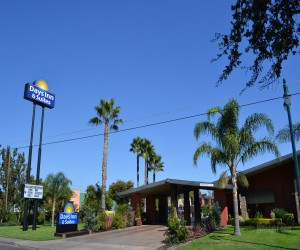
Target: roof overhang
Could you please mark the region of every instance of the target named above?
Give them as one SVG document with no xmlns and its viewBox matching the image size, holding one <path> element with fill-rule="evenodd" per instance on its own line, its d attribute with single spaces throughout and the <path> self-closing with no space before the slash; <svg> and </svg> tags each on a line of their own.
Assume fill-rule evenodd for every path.
<svg viewBox="0 0 300 250">
<path fill-rule="evenodd" d="M 150 194 L 161 195 L 170 195 L 174 188 L 176 188 L 178 194 L 182 193 L 186 191 L 192 191 L 196 189 L 200 189 L 213 190 L 218 189 L 217 185 L 216 184 L 211 182 L 191 181 L 172 179 L 166 179 L 161 181 L 142 186 L 117 193 L 118 196 L 129 195 L 137 193 L 141 193 L 142 196 L 146 196 Z M 227 185 L 224 189 L 231 189 L 231 185 Z"/>
<path fill-rule="evenodd" d="M 288 154 L 270 161 L 259 165 L 248 169 L 241 172 L 247 176 L 251 176 L 256 174 L 270 170 L 279 166 L 283 164 L 288 163 L 293 161 L 293 153 L 289 153 L 291 154 Z M 298 160 L 300 156 L 300 150 L 296 152 L 297 154 Z"/>
</svg>

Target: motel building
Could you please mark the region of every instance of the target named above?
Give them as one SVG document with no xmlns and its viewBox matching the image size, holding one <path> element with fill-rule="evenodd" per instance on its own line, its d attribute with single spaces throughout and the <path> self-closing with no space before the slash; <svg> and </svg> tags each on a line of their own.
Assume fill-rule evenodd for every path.
<svg viewBox="0 0 300 250">
<path fill-rule="evenodd" d="M 118 193 L 118 195 L 130 195 L 132 209 L 136 212 L 137 204 L 141 205 L 142 211 L 146 213 L 146 219 L 149 224 L 166 224 L 167 222 L 170 201 L 176 209 L 181 211 L 188 225 L 201 220 L 201 205 L 203 205 L 203 198 L 200 194 L 200 190 L 212 190 L 214 194 L 213 201 L 218 202 L 221 208 L 221 226 L 227 225 L 228 219 L 228 214 L 233 215 L 232 192 L 231 185 L 227 185 L 224 189 L 219 189 L 216 182 L 193 181 L 169 179 L 164 180 L 135 188 Z M 289 154 L 246 170 L 242 171 L 248 179 L 249 185 L 248 189 L 238 187 L 239 213 L 245 220 L 247 215 L 252 219 L 258 211 L 262 213 L 265 218 L 270 218 L 270 213 L 273 208 L 283 208 L 288 212 L 294 214 L 295 222 L 300 223 L 300 216 L 298 195 L 296 185 L 295 174 L 293 166 L 293 155 Z M 199 197 L 191 203 L 190 195 L 193 191 L 193 197 Z M 298 162 L 300 162 L 300 151 L 297 151 Z M 183 197 L 183 201 L 178 199 L 179 195 Z"/>
</svg>

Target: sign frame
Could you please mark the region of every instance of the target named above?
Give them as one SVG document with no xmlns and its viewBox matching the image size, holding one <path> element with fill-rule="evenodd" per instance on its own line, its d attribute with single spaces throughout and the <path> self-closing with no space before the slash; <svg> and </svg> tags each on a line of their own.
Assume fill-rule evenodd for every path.
<svg viewBox="0 0 300 250">
<path fill-rule="evenodd" d="M 24 184 L 23 189 L 23 198 L 42 199 L 43 199 L 43 186 L 39 185 L 29 184 Z"/>
</svg>

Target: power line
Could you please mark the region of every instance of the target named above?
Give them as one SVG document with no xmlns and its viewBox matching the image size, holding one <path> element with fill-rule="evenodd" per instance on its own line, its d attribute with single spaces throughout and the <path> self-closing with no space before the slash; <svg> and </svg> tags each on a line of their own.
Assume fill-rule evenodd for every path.
<svg viewBox="0 0 300 250">
<path fill-rule="evenodd" d="M 179 108 L 172 110 L 164 112 L 158 113 L 153 114 L 135 118 L 123 121 L 126 123 L 126 124 L 131 122 L 145 119 L 155 117 L 161 116 L 185 110 L 202 106 L 202 104 L 196 104 L 198 105 L 194 105 L 186 107 Z M 51 138 L 64 136 L 73 134 L 80 133 L 97 129 L 99 128 L 86 128 L 80 130 L 72 131 L 59 134 L 46 136 L 45 139 L 49 139 Z M 218 99 L 218 101 L 222 100 L 226 100 L 229 98 L 227 97 L 225 97 L 220 99 L 220 98 L 213 100 L 208 100 L 210 101 L 204 103 L 208 104 L 206 103 L 212 103 L 212 106 Z M 256 94 L 256 93 L 260 91 L 257 90 L 248 91 L 250 90 L 248 90 L 245 94 L 244 92 L 244 96 Z M 300 82 L 298 79 L 297 81 L 289 82 L 288 85 L 290 85 L 295 84 Z M 21 142 L 15 142 L 11 144 L 16 144 Z M 6 143 L 8 145 L 12 143 Z M 235 97 L 236 99 L 239 97 Z"/>
<path fill-rule="evenodd" d="M 203 116 L 209 114 L 206 112 L 204 113 L 199 114 L 178 118 L 164 121 L 143 125 L 134 127 L 120 130 L 116 131 L 108 132 L 111 134 L 115 133 L 119 133 L 138 129 L 155 126 L 170 123 L 179 121 L 193 118 Z M 86 139 L 101 136 L 105 135 L 102 133 L 98 134 L 79 137 L 68 139 L 67 139 L 56 141 L 41 144 L 44 145 L 42 146 L 57 144 L 61 143 L 74 141 Z M 275 97 L 273 98 L 267 99 L 250 103 L 239 105 L 240 108 L 259 104 L 276 100 L 284 98 L 282 97 Z M 24 146 L 22 147 L 16 147 L 12 149 L 21 149 L 30 147 L 28 146 Z M 291 94 L 291 96 L 295 96 L 300 94 L 300 92 L 293 94 Z M 33 147 L 39 146 L 37 145 L 33 145 Z"/>
</svg>

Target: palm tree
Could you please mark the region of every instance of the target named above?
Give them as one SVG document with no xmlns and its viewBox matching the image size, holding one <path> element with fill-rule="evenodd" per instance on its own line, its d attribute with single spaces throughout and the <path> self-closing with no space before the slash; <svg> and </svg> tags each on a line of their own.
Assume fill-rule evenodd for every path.
<svg viewBox="0 0 300 250">
<path fill-rule="evenodd" d="M 164 167 L 164 163 L 161 161 L 162 159 L 161 155 L 157 154 L 155 154 L 152 159 L 151 163 L 150 168 L 153 172 L 153 183 L 155 183 L 156 177 L 156 172 L 159 172 L 165 170 L 163 169 Z"/>
<path fill-rule="evenodd" d="M 69 200 L 72 194 L 72 191 L 69 186 L 70 185 L 72 184 L 71 180 L 70 180 L 61 172 L 56 173 L 58 174 L 51 174 L 53 173 L 48 174 L 46 178 L 44 183 L 46 188 L 45 189 L 46 192 L 45 197 L 48 197 L 48 201 L 52 204 L 52 228 L 54 225 L 54 218 L 56 206 L 57 201 L 61 199 L 64 200 Z"/>
<path fill-rule="evenodd" d="M 134 138 L 130 146 L 131 146 L 130 151 L 137 154 L 137 187 L 139 187 L 139 159 L 141 155 L 142 151 L 141 150 L 142 142 L 142 138 L 138 137 L 137 137 L 135 138 Z"/>
<path fill-rule="evenodd" d="M 103 150 L 102 169 L 102 186 L 101 203 L 101 207 L 102 211 L 105 211 L 105 198 L 106 190 L 107 168 L 108 145 L 108 138 L 109 130 L 112 130 L 117 131 L 118 129 L 118 124 L 122 124 L 123 123 L 122 119 L 119 119 L 118 116 L 120 112 L 120 106 L 118 106 L 114 107 L 114 100 L 113 98 L 108 101 L 101 99 L 100 101 L 100 105 L 95 106 L 95 108 L 97 115 L 96 117 L 90 119 L 89 122 L 90 124 L 98 126 L 101 126 L 102 123 L 104 123 L 104 146 Z"/>
<path fill-rule="evenodd" d="M 240 162 L 244 163 L 260 154 L 267 152 L 273 152 L 278 158 L 280 154 L 276 144 L 272 141 L 270 137 L 265 137 L 259 140 L 255 139 L 254 134 L 260 127 L 265 126 L 269 135 L 273 135 L 274 131 L 272 122 L 265 114 L 255 113 L 247 117 L 243 125 L 240 129 L 238 125 L 239 111 L 239 106 L 236 101 L 232 99 L 225 105 L 223 109 L 219 107 L 212 108 L 208 110 L 208 121 L 196 123 L 194 130 L 194 135 L 197 141 L 202 133 L 210 135 L 215 144 L 215 146 L 208 142 L 201 142 L 194 154 L 193 159 L 194 164 L 197 165 L 198 156 L 208 155 L 211 159 L 211 168 L 215 174 L 217 165 L 228 167 L 231 177 L 233 195 L 234 217 L 234 235 L 241 235 L 240 230 L 238 217 L 237 176 L 237 167 Z M 220 115 L 216 123 L 211 123 L 210 117 L 216 114 Z M 226 184 L 222 180 L 226 180 L 226 172 L 222 172 L 219 183 Z"/>
<path fill-rule="evenodd" d="M 291 137 L 290 130 L 289 126 L 287 126 L 279 130 L 277 136 L 276 134 L 276 138 L 279 142 L 283 143 L 291 141 Z M 295 141 L 300 141 L 300 121 L 294 124 L 293 124 L 292 128 L 294 132 Z"/>
<path fill-rule="evenodd" d="M 149 165 L 151 158 L 153 155 L 155 151 L 154 147 L 151 142 L 151 141 L 145 138 L 143 140 L 142 138 L 141 149 L 142 157 L 144 158 L 145 162 L 145 183 L 147 186 L 148 182 L 148 179 Z"/>
</svg>

